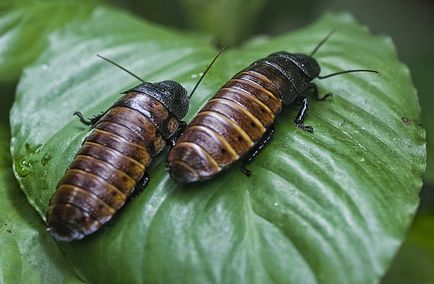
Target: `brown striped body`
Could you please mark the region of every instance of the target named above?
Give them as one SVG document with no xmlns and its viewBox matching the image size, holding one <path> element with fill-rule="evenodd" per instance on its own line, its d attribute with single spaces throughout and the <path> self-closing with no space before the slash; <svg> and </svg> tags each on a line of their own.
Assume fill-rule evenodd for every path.
<svg viewBox="0 0 434 284">
<path fill-rule="evenodd" d="M 153 157 L 161 151 L 166 144 L 166 140 L 172 136 L 180 124 L 180 120 L 175 116 L 154 96 L 147 95 L 146 91 L 140 92 L 130 91 L 120 99 L 101 117 L 85 140 L 70 166 L 57 186 L 57 190 L 51 198 L 47 214 L 48 231 L 56 240 L 67 241 L 79 239 L 95 231 L 112 218 L 115 213 L 123 206 L 142 178 Z"/>
<path fill-rule="evenodd" d="M 175 146 L 169 153 L 168 164 L 170 174 L 175 180 L 185 183 L 206 180 L 232 164 L 252 150 L 261 140 L 266 132 L 273 124 L 283 106 L 291 103 L 308 85 L 311 80 L 320 73 L 319 64 L 311 57 L 283 52 L 279 52 L 257 61 L 237 74 L 227 83 L 219 89 L 214 97 L 209 100 L 187 127 Z M 306 70 L 306 66 L 312 68 Z"/>
</svg>

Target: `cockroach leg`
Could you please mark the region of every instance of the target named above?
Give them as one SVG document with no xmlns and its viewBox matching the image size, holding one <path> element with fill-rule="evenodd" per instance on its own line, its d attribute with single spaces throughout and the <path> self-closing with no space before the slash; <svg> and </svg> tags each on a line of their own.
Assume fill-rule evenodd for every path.
<svg viewBox="0 0 434 284">
<path fill-rule="evenodd" d="M 327 99 L 328 97 L 332 97 L 333 95 L 330 93 L 325 94 L 324 96 L 320 97 L 319 93 L 318 88 L 315 83 L 310 83 L 306 88 L 305 92 L 304 93 L 318 101 L 323 101 Z"/>
<path fill-rule="evenodd" d="M 135 189 L 132 194 L 128 198 L 130 201 L 135 198 L 140 194 L 142 193 L 145 187 L 149 181 L 150 179 L 149 174 L 146 172 L 145 172 L 142 178 L 138 182 Z"/>
<path fill-rule="evenodd" d="M 93 117 L 89 119 L 86 119 L 84 118 L 82 113 L 78 111 L 75 111 L 73 115 L 78 117 L 81 123 L 88 126 L 92 126 L 92 127 L 104 116 L 105 112 L 103 112 L 100 114 Z"/>
<path fill-rule="evenodd" d="M 250 176 L 251 175 L 251 171 L 245 167 L 251 163 L 258 154 L 267 146 L 271 139 L 275 131 L 274 126 L 275 125 L 271 125 L 267 130 L 262 137 L 255 146 L 246 156 L 243 160 L 241 166 L 241 170 L 246 176 Z"/>
<path fill-rule="evenodd" d="M 312 133 L 313 131 L 313 127 L 304 125 L 304 118 L 306 117 L 309 104 L 308 99 L 308 98 L 304 96 L 300 96 L 299 98 L 298 96 L 294 102 L 297 105 L 301 105 L 301 107 L 294 121 L 297 127 L 303 129 L 301 130 L 307 131 Z"/>
</svg>

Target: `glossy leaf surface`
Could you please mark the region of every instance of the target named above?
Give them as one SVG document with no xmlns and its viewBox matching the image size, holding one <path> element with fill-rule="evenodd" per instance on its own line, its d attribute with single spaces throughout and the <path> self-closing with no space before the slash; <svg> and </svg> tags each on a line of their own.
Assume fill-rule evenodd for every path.
<svg viewBox="0 0 434 284">
<path fill-rule="evenodd" d="M 330 14 L 306 29 L 272 39 L 253 40 L 240 48 L 226 51 L 209 73 L 193 98 L 187 120 L 191 118 L 222 84 L 238 71 L 257 59 L 279 50 L 309 53 L 329 31 L 335 29 L 336 33 L 315 55 L 322 67 L 322 74 L 357 68 L 377 69 L 381 74 L 361 73 L 338 76 L 325 80 L 316 80 L 322 94 L 333 92 L 333 98 L 323 102 L 312 101 L 307 123 L 316 129 L 313 134 L 298 130 L 292 122 L 297 106 L 289 106 L 276 121 L 276 134 L 272 142 L 251 165 L 252 175 L 249 179 L 241 173 L 237 165 L 208 182 L 182 186 L 170 180 L 165 170 L 165 153 L 155 160 L 150 171 L 151 180 L 146 189 L 117 215 L 112 224 L 84 240 L 63 246 L 83 279 L 89 282 L 213 283 L 368 283 L 378 281 L 389 265 L 416 210 L 426 156 L 424 131 L 420 126 L 420 108 L 407 68 L 399 62 L 390 39 L 371 35 L 347 14 Z M 170 32 L 135 19 L 129 15 L 106 9 L 97 9 L 87 22 L 73 25 L 51 37 L 50 46 L 38 63 L 27 69 L 18 87 L 16 102 L 11 114 L 13 159 L 17 176 L 32 205 L 43 217 L 50 197 L 88 131 L 71 113 L 79 110 L 89 117 L 106 109 L 119 97 L 119 93 L 138 84 L 136 80 L 97 58 L 98 53 L 113 59 L 148 81 L 176 80 L 190 90 L 216 52 L 204 37 Z"/>
</svg>

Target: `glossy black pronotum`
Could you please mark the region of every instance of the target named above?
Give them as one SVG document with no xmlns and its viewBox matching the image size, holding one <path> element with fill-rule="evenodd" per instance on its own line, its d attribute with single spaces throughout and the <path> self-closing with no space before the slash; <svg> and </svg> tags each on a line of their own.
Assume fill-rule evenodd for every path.
<svg viewBox="0 0 434 284">
<path fill-rule="evenodd" d="M 274 132 L 274 122 L 284 106 L 293 105 L 302 105 L 295 119 L 296 126 L 306 131 L 313 132 L 313 128 L 303 123 L 308 107 L 308 99 L 301 94 L 310 93 L 318 98 L 318 88 L 311 80 L 318 79 L 323 79 L 342 74 L 354 72 L 378 72 L 364 69 L 342 71 L 324 76 L 320 76 L 320 67 L 313 55 L 332 34 L 332 32 L 315 47 L 310 55 L 290 53 L 285 51 L 276 52 L 256 61 L 233 77 L 229 82 L 222 86 L 201 110 L 187 127 L 170 152 L 168 158 L 168 166 L 170 174 L 175 180 L 185 183 L 205 180 L 210 178 L 240 159 L 243 159 L 242 170 L 246 175 L 250 175 L 250 171 L 244 167 L 264 148 Z"/>
<path fill-rule="evenodd" d="M 173 145 L 176 132 L 180 130 L 180 126 L 185 125 L 182 119 L 187 113 L 189 108 L 189 97 L 186 90 L 179 83 L 172 81 L 164 81 L 156 83 L 147 83 L 134 74 L 109 59 L 100 57 L 122 69 L 141 81 L 141 84 L 125 92 L 123 96 L 102 114 L 89 120 L 84 119 L 80 112 L 75 113 L 82 123 L 91 126 L 92 130 L 86 138 L 67 171 L 59 183 L 50 201 L 47 213 L 47 231 L 58 241 L 71 241 L 80 239 L 94 232 L 113 217 L 116 212 L 125 204 L 133 192 L 143 188 L 149 179 L 146 170 L 154 157 L 169 143 Z M 218 57 L 219 53 L 211 63 L 196 84 L 190 97 L 194 92 L 206 73 Z"/>
</svg>

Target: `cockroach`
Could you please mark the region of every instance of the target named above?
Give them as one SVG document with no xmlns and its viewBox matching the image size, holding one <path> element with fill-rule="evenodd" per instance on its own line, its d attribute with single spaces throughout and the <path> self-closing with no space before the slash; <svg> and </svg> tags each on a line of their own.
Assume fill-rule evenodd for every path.
<svg viewBox="0 0 434 284">
<path fill-rule="evenodd" d="M 91 127 L 91 131 L 84 141 L 76 156 L 57 186 L 57 189 L 50 200 L 47 212 L 47 230 L 54 239 L 67 242 L 80 239 L 96 231 L 104 224 L 108 222 L 133 194 L 144 187 L 150 179 L 146 171 L 155 156 L 168 144 L 173 146 L 177 131 L 180 131 L 185 123 L 181 119 L 187 114 L 189 107 L 189 99 L 221 52 L 214 59 L 197 82 L 189 97 L 185 88 L 175 81 L 164 81 L 156 83 L 146 82 L 128 70 L 116 63 L 102 56 L 98 56 L 122 69 L 142 82 L 137 86 L 125 92 L 123 96 L 103 113 L 89 120 L 84 119 L 80 112 L 75 112 L 82 123 Z"/>
<path fill-rule="evenodd" d="M 274 122 L 284 106 L 293 104 L 302 105 L 295 119 L 296 126 L 306 131 L 313 132 L 313 127 L 304 124 L 304 119 L 309 105 L 307 97 L 301 95 L 309 93 L 321 100 L 327 98 L 330 94 L 319 98 L 317 86 L 310 81 L 317 79 L 323 79 L 342 74 L 354 72 L 378 72 L 373 70 L 361 69 L 343 71 L 320 77 L 320 67 L 313 55 L 327 40 L 333 33 L 332 31 L 319 43 L 309 55 L 282 51 L 273 53 L 264 58 L 258 60 L 237 74 L 227 83 L 220 88 L 217 92 L 203 107 L 187 127 L 169 153 L 168 158 L 168 169 L 171 177 L 180 182 L 187 183 L 208 179 L 242 158 L 241 171 L 248 176 L 252 173 L 246 167 L 253 159 L 269 142 L 274 132 Z"/>
</svg>

